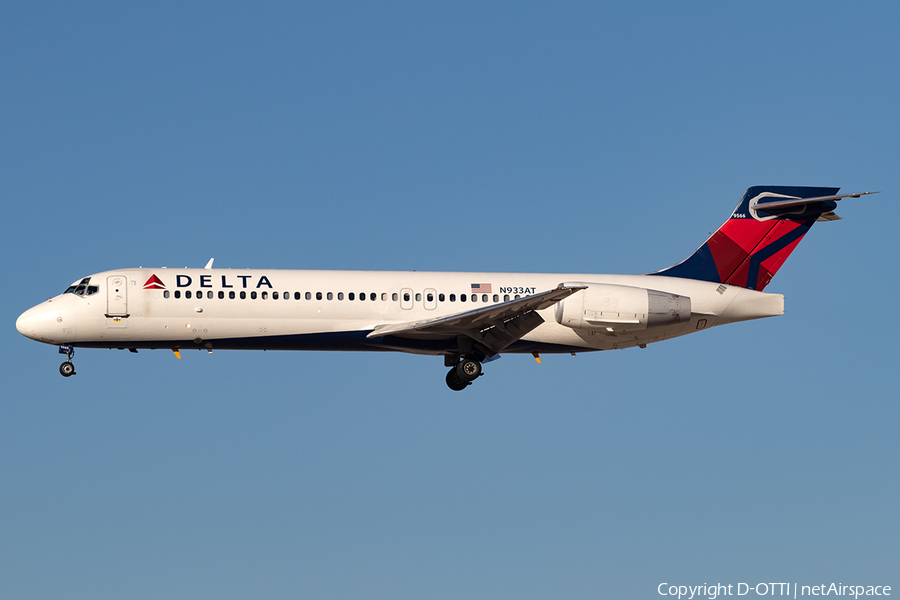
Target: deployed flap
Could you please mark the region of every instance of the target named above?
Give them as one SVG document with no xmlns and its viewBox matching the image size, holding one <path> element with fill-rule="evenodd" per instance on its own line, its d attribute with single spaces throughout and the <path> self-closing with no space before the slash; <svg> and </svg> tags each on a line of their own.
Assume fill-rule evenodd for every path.
<svg viewBox="0 0 900 600">
<path fill-rule="evenodd" d="M 440 318 L 421 321 L 380 325 L 367 335 L 368 338 L 380 337 L 388 335 L 426 339 L 444 339 L 465 335 L 480 343 L 494 355 L 544 322 L 542 318 L 535 312 L 549 307 L 579 290 L 585 286 L 566 287 L 561 285 L 555 289 L 530 296 Z"/>
</svg>

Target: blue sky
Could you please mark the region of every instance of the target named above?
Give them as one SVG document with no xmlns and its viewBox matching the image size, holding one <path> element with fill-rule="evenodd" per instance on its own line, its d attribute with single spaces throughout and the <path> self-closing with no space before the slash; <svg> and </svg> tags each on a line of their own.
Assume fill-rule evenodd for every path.
<svg viewBox="0 0 900 600">
<path fill-rule="evenodd" d="M 0 184 L 6 291 L 2 298 L 4 392 L 0 410 L 0 595 L 11 598 L 657 598 L 657 585 L 779 581 L 900 586 L 897 344 L 896 204 L 900 94 L 900 11 L 894 3 L 464 3 L 46 3 L 6 4 L 0 11 Z M 89 273 L 130 266 L 203 266 L 211 256 L 220 267 L 639 273 L 666 267 L 684 258 L 724 221 L 746 187 L 759 184 L 839 186 L 846 192 L 882 189 L 883 194 L 841 202 L 843 221 L 816 225 L 767 289 L 787 296 L 784 317 L 728 326 L 640 350 L 553 357 L 506 356 L 462 395 L 445 389 L 441 359 L 416 356 L 314 353 L 187 353 L 180 362 L 166 352 L 77 351 L 77 377 L 60 378 L 56 349 L 24 339 L 14 328 L 16 315 Z"/>
</svg>

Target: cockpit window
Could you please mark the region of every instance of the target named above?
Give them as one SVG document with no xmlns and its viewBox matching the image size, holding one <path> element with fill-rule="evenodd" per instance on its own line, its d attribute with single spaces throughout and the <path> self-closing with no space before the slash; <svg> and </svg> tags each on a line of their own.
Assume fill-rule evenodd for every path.
<svg viewBox="0 0 900 600">
<path fill-rule="evenodd" d="M 99 292 L 99 286 L 95 285 L 89 285 L 90 277 L 82 279 L 79 283 L 71 285 L 67 288 L 64 294 L 72 293 L 78 296 L 92 295 Z"/>
</svg>

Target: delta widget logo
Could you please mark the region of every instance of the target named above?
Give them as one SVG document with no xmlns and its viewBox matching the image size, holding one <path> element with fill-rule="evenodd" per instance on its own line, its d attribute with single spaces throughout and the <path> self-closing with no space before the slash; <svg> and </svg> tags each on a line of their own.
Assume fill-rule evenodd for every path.
<svg viewBox="0 0 900 600">
<path fill-rule="evenodd" d="M 143 289 L 166 289 L 165 285 L 154 273 L 145 283 L 143 286 Z"/>
</svg>

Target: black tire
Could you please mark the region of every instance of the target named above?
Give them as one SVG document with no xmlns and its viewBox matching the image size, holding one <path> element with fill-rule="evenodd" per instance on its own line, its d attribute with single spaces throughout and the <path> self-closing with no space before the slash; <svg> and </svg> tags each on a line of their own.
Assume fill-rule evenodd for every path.
<svg viewBox="0 0 900 600">
<path fill-rule="evenodd" d="M 456 367 L 449 369 L 446 378 L 446 382 L 449 388 L 454 391 L 461 391 L 470 385 L 470 382 L 462 380 L 458 375 L 456 371 Z"/>
<path fill-rule="evenodd" d="M 470 382 L 473 381 L 481 375 L 482 371 L 481 363 L 473 359 L 464 359 L 455 367 L 457 374 L 457 376 L 464 381 Z"/>
<path fill-rule="evenodd" d="M 60 365 L 59 370 L 61 375 L 65 377 L 69 377 L 75 374 L 75 369 L 73 363 L 66 361 Z"/>
</svg>

